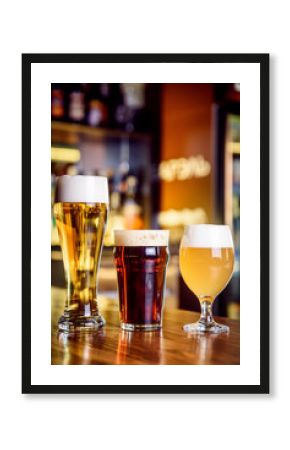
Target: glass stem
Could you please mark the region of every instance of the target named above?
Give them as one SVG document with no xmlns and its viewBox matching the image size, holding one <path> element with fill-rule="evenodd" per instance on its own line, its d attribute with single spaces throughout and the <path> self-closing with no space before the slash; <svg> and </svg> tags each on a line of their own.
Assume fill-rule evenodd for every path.
<svg viewBox="0 0 290 450">
<path fill-rule="evenodd" d="M 213 324 L 214 320 L 212 312 L 212 307 L 213 299 L 210 297 L 201 297 L 199 299 L 201 307 L 201 315 L 199 321 L 200 322 L 205 325 L 208 326 Z"/>
</svg>

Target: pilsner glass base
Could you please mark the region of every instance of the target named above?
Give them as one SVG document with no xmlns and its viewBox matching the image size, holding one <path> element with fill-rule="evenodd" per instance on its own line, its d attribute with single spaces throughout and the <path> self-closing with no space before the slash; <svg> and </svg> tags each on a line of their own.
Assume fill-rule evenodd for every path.
<svg viewBox="0 0 290 450">
<path fill-rule="evenodd" d="M 187 324 L 183 326 L 183 330 L 186 332 L 191 333 L 211 333 L 216 334 L 225 333 L 229 333 L 230 329 L 228 326 L 214 322 L 207 324 L 203 322 L 197 322 L 195 323 Z"/>
<path fill-rule="evenodd" d="M 162 325 L 160 324 L 133 324 L 121 322 L 121 324 L 120 325 L 123 330 L 130 331 L 152 331 L 161 329 Z"/>
<path fill-rule="evenodd" d="M 101 315 L 93 316 L 81 316 L 75 317 L 62 315 L 58 322 L 58 330 L 65 332 L 74 332 L 93 331 L 99 329 L 105 325 L 105 319 Z"/>
</svg>

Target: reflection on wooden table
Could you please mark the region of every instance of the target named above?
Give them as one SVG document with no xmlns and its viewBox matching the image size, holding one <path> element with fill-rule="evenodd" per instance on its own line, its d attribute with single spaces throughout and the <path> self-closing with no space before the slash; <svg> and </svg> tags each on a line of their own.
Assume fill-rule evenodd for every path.
<svg viewBox="0 0 290 450">
<path fill-rule="evenodd" d="M 65 289 L 52 288 L 52 358 L 51 363 L 55 365 L 60 364 L 85 365 L 94 364 L 98 365 L 109 364 L 132 365 L 132 364 L 155 365 L 163 364 L 178 365 L 236 365 L 240 363 L 240 343 L 239 322 L 223 318 L 217 318 L 220 322 L 229 325 L 231 330 L 229 335 L 187 335 L 182 329 L 182 325 L 191 321 L 197 321 L 199 314 L 176 309 L 165 309 L 163 319 L 163 326 L 162 330 L 151 332 L 132 332 L 121 330 L 119 324 L 118 301 L 99 296 L 100 309 L 106 321 L 106 326 L 97 331 L 92 333 L 66 334 L 57 332 L 57 321 L 63 310 L 65 294 Z"/>
</svg>

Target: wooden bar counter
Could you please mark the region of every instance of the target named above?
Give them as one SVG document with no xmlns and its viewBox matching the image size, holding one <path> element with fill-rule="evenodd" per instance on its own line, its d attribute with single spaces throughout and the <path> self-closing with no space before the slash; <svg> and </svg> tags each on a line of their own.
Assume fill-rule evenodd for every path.
<svg viewBox="0 0 290 450">
<path fill-rule="evenodd" d="M 119 324 L 118 301 L 99 297 L 100 310 L 106 321 L 106 326 L 95 332 L 91 332 L 71 334 L 59 333 L 57 327 L 57 321 L 63 311 L 64 304 L 65 290 L 52 288 L 52 355 L 51 364 L 56 365 L 70 364 L 75 365 L 90 365 L 119 364 L 130 365 L 134 364 L 145 365 L 151 364 L 156 365 L 162 364 L 179 365 L 240 365 L 240 339 L 239 322 L 225 318 L 217 318 L 218 322 L 230 325 L 230 335 L 190 335 L 184 332 L 182 328 L 183 324 L 198 321 L 199 314 L 182 310 L 165 308 L 163 318 L 163 327 L 160 331 L 148 332 L 132 332 L 120 330 Z"/>
</svg>

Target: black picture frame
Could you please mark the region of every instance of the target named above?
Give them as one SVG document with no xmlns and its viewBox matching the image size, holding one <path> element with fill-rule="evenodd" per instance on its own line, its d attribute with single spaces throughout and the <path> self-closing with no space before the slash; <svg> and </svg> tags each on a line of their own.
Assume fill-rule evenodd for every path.
<svg viewBox="0 0 290 450">
<path fill-rule="evenodd" d="M 22 393 L 43 393 L 52 394 L 56 393 L 97 394 L 224 394 L 248 394 L 269 393 L 269 59 L 269 54 L 234 54 L 229 54 L 22 54 L 22 61 Z M 122 64 L 133 63 L 255 63 L 260 65 L 260 250 L 260 301 L 263 300 L 260 310 L 260 384 L 256 385 L 120 385 L 32 385 L 31 380 L 31 67 L 33 63 L 118 63 Z"/>
</svg>

